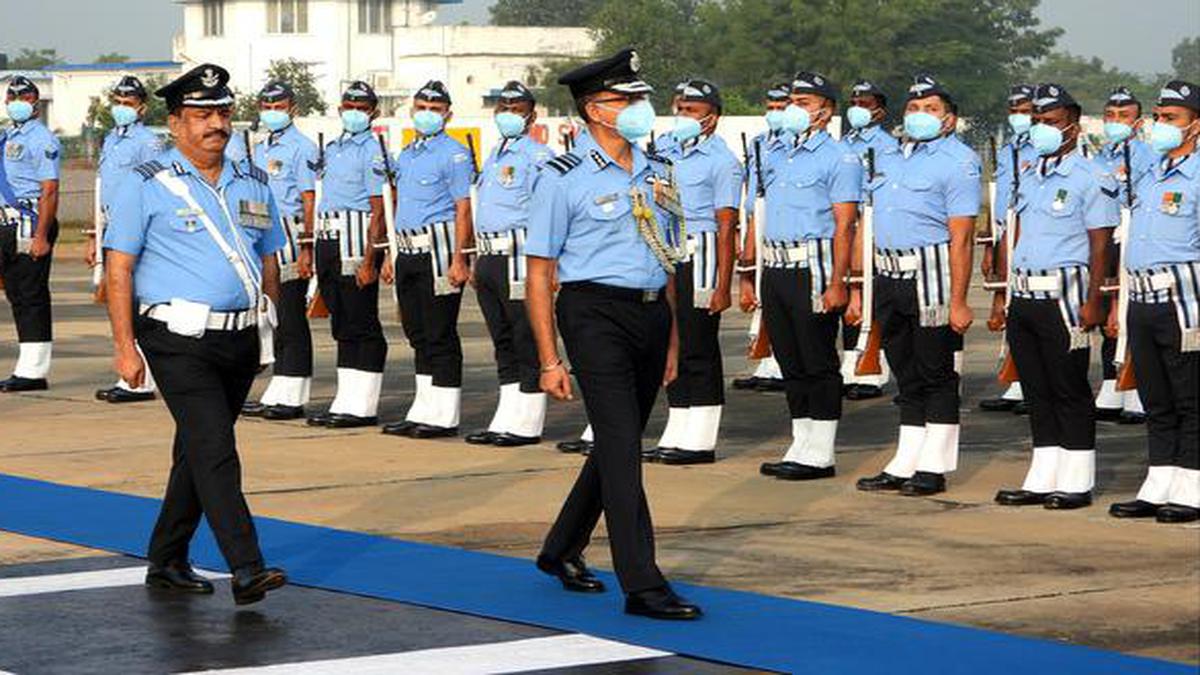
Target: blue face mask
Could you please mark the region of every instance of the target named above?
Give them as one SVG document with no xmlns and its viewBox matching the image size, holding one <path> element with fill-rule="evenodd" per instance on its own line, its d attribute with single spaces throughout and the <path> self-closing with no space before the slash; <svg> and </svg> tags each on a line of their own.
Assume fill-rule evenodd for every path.
<svg viewBox="0 0 1200 675">
<path fill-rule="evenodd" d="M 369 128 L 371 120 L 369 115 L 365 111 L 353 110 L 345 110 L 341 112 L 341 118 L 345 131 L 353 134 L 364 131 Z"/>
<path fill-rule="evenodd" d="M 1183 133 L 1183 129 L 1167 123 L 1155 121 L 1151 129 L 1150 138 L 1151 147 L 1158 153 L 1165 154 L 1176 149 L 1183 144 L 1184 137 Z"/>
<path fill-rule="evenodd" d="M 860 129 L 869 125 L 872 119 L 872 112 L 864 107 L 858 106 L 852 106 L 846 112 L 846 119 L 853 129 Z"/>
<path fill-rule="evenodd" d="M 1112 143 L 1119 143 L 1129 138 L 1134 131 L 1130 125 L 1118 122 L 1106 122 L 1103 127 L 1105 135 L 1108 141 Z"/>
<path fill-rule="evenodd" d="M 30 119 L 33 114 L 33 105 L 23 100 L 16 99 L 8 103 L 6 107 L 8 115 L 15 123 L 22 123 Z"/>
<path fill-rule="evenodd" d="M 1032 119 L 1029 114 L 1016 113 L 1008 115 L 1008 123 L 1014 134 L 1020 135 L 1030 131 L 1032 124 Z"/>
<path fill-rule="evenodd" d="M 1031 143 L 1037 153 L 1042 156 L 1052 155 L 1059 150 L 1063 143 L 1063 135 L 1062 131 L 1055 127 L 1047 124 L 1040 123 L 1031 127 L 1029 135 Z"/>
<path fill-rule="evenodd" d="M 443 129 L 445 121 L 441 115 L 431 110 L 421 110 L 414 113 L 412 118 L 416 131 L 423 136 L 431 136 L 437 134 Z"/>
<path fill-rule="evenodd" d="M 269 131 L 276 132 L 283 130 L 291 123 L 291 119 L 290 115 L 287 111 L 279 110 L 262 110 L 259 115 L 260 121 Z"/>
<path fill-rule="evenodd" d="M 772 131 L 779 131 L 783 125 L 784 110 L 770 110 L 766 112 L 765 117 L 768 128 Z"/>
<path fill-rule="evenodd" d="M 702 131 L 702 127 L 699 121 L 693 118 L 684 116 L 676 116 L 673 129 L 671 133 L 678 142 L 683 143 L 691 140 L 699 136 Z"/>
<path fill-rule="evenodd" d="M 648 100 L 642 99 L 631 104 L 619 112 L 616 121 L 616 131 L 629 142 L 634 142 L 649 135 L 653 128 L 656 116 L 652 105 Z"/>
<path fill-rule="evenodd" d="M 501 112 L 495 115 L 494 121 L 498 130 L 502 137 L 507 138 L 516 138 L 524 134 L 526 126 L 526 118 L 511 112 Z"/>
<path fill-rule="evenodd" d="M 791 104 L 784 110 L 783 123 L 783 128 L 789 132 L 797 135 L 802 134 L 808 130 L 811 124 L 811 116 L 807 109 Z"/>
<path fill-rule="evenodd" d="M 138 119 L 138 114 L 136 109 L 130 106 L 118 104 L 114 104 L 109 108 L 115 125 L 119 127 L 125 127 L 135 123 Z"/>
<path fill-rule="evenodd" d="M 925 112 L 915 112 L 906 114 L 903 122 L 904 132 L 911 140 L 920 141 L 928 141 L 936 138 L 940 135 L 943 122 L 941 118 Z"/>
</svg>

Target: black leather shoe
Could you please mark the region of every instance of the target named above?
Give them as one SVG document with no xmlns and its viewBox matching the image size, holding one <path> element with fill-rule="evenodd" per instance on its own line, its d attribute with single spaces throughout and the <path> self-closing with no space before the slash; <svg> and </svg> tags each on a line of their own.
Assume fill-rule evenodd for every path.
<svg viewBox="0 0 1200 675">
<path fill-rule="evenodd" d="M 1101 421 L 1116 422 L 1120 420 L 1123 410 L 1120 408 L 1102 408 L 1096 407 L 1096 420 Z"/>
<path fill-rule="evenodd" d="M 657 461 L 662 464 L 671 465 L 684 465 L 707 464 L 715 463 L 715 451 L 698 451 L 678 449 L 660 449 L 657 454 Z"/>
<path fill-rule="evenodd" d="M 501 434 L 494 432 L 485 430 L 465 435 L 464 440 L 467 444 L 478 445 L 491 445 Z M 416 424 L 408 423 L 411 426 L 407 427 L 410 429 Z"/>
<path fill-rule="evenodd" d="M 283 570 L 276 568 L 266 568 L 255 571 L 245 570 L 239 570 L 235 572 L 232 584 L 232 590 L 236 605 L 246 605 L 255 603 L 264 599 L 266 593 L 283 587 L 287 582 L 287 577 Z"/>
<path fill-rule="evenodd" d="M 445 427 L 423 424 L 417 424 L 409 431 L 407 435 L 412 438 L 419 439 L 427 439 L 451 437 L 458 435 L 458 427 Z"/>
<path fill-rule="evenodd" d="M 260 402 L 247 400 L 243 405 L 241 411 L 241 415 L 247 417 L 261 417 L 267 406 L 266 406 Z"/>
<path fill-rule="evenodd" d="M 999 397 L 981 400 L 978 405 L 979 409 L 986 412 L 1002 412 L 1011 411 L 1019 401 Z"/>
<path fill-rule="evenodd" d="M 641 460 L 644 462 L 656 462 L 662 452 L 670 449 L 657 447 L 651 448 L 643 447 L 641 454 Z"/>
<path fill-rule="evenodd" d="M 329 415 L 325 425 L 326 428 L 337 429 L 346 429 L 376 426 L 378 423 L 378 418 L 374 416 L 368 417 L 363 417 L 340 413 L 334 413 Z"/>
<path fill-rule="evenodd" d="M 1022 416 L 1029 414 L 1029 409 L 1027 401 L 1021 401 L 1016 403 L 1012 409 L 1012 413 L 1015 415 Z"/>
<path fill-rule="evenodd" d="M 867 400 L 883 396 L 882 388 L 874 385 L 856 384 L 851 384 L 845 393 L 845 398 L 849 400 Z"/>
<path fill-rule="evenodd" d="M 1049 493 L 1039 493 L 1022 489 L 1003 489 L 998 491 L 995 497 L 996 503 L 1008 506 L 1014 506 L 1037 505 L 1044 504 L 1049 496 Z"/>
<path fill-rule="evenodd" d="M 928 496 L 944 492 L 946 488 L 945 475 L 937 473 L 918 471 L 900 487 L 900 494 L 907 496 Z"/>
<path fill-rule="evenodd" d="M 755 390 L 762 379 L 751 375 L 750 377 L 740 378 L 735 378 L 730 385 L 736 390 Z"/>
<path fill-rule="evenodd" d="M 755 388 L 756 391 L 765 392 L 780 392 L 786 389 L 784 382 L 784 380 L 776 378 L 759 378 Z"/>
<path fill-rule="evenodd" d="M 272 405 L 265 408 L 261 415 L 262 419 L 274 421 L 284 421 L 305 418 L 305 409 L 301 406 Z"/>
<path fill-rule="evenodd" d="M 625 613 L 656 619 L 669 620 L 693 620 L 702 617 L 702 611 L 699 606 L 690 603 L 678 595 L 667 585 L 660 588 L 626 594 Z"/>
<path fill-rule="evenodd" d="M 786 462 L 765 462 L 760 465 L 760 474 L 764 476 L 768 476 L 772 477 L 776 475 L 779 469 L 779 467 Z"/>
<path fill-rule="evenodd" d="M 382 427 L 381 433 L 389 435 L 400 436 L 409 436 L 412 430 L 416 427 L 418 423 L 408 420 L 404 420 L 387 424 Z"/>
<path fill-rule="evenodd" d="M 1126 411 L 1122 411 L 1118 419 L 1118 423 L 1122 425 L 1137 425 L 1145 423 L 1146 419 L 1146 414 Z"/>
<path fill-rule="evenodd" d="M 815 467 L 794 462 L 781 462 L 776 469 L 775 477 L 782 480 L 797 481 L 802 481 L 813 480 L 832 477 L 836 475 L 835 467 Z"/>
<path fill-rule="evenodd" d="M 576 440 L 572 441 L 564 441 L 557 443 L 556 447 L 560 452 L 572 454 L 587 454 L 591 449 L 592 443 L 584 440 Z"/>
<path fill-rule="evenodd" d="M 48 381 L 44 378 L 36 378 L 36 379 L 13 376 L 0 382 L 0 391 L 13 393 L 20 392 L 43 391 L 48 389 Z"/>
<path fill-rule="evenodd" d="M 145 583 L 146 587 L 190 594 L 211 594 L 215 591 L 213 584 L 206 579 L 196 574 L 186 562 L 172 562 L 162 566 L 151 565 L 146 574 Z"/>
<path fill-rule="evenodd" d="M 907 479 L 892 475 L 886 472 L 882 472 L 875 476 L 862 478 L 857 481 L 856 486 L 858 490 L 865 491 L 898 491 Z"/>
<path fill-rule="evenodd" d="M 1071 510 L 1086 507 L 1092 505 L 1092 495 L 1090 491 L 1083 493 L 1077 493 L 1055 492 L 1047 496 L 1043 505 L 1045 509 L 1052 510 Z"/>
<path fill-rule="evenodd" d="M 1186 523 L 1195 521 L 1200 519 L 1200 509 L 1198 509 L 1187 506 L 1175 504 L 1168 504 L 1159 508 L 1156 515 L 1157 522 L 1162 523 Z"/>
<path fill-rule="evenodd" d="M 327 426 L 332 415 L 328 412 L 321 412 L 307 417 L 306 422 L 307 426 L 322 427 Z"/>
<path fill-rule="evenodd" d="M 1109 512 L 1110 516 L 1118 518 L 1151 518 L 1156 516 L 1161 506 L 1142 500 L 1136 499 L 1131 501 L 1114 503 L 1110 505 Z"/>
<path fill-rule="evenodd" d="M 536 561 L 537 568 L 546 574 L 558 578 L 565 590 L 573 592 L 590 593 L 599 593 L 604 592 L 606 586 L 587 568 L 582 556 L 568 560 L 556 560 L 544 554 L 540 554 Z"/>
<path fill-rule="evenodd" d="M 94 392 L 94 396 L 97 401 L 107 401 L 109 394 L 119 388 L 115 386 L 106 388 L 98 389 Z"/>
<path fill-rule="evenodd" d="M 514 434 L 505 433 L 497 435 L 491 444 L 497 447 L 520 447 L 524 446 L 535 445 L 541 442 L 541 437 L 531 437 L 521 436 Z"/>
<path fill-rule="evenodd" d="M 137 392 L 115 386 L 110 392 L 106 400 L 110 403 L 117 404 L 143 402 L 155 400 L 156 396 L 154 392 Z"/>
</svg>

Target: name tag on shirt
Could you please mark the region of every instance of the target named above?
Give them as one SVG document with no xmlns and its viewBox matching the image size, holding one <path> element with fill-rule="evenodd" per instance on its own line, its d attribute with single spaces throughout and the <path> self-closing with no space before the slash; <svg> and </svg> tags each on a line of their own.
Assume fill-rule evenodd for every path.
<svg viewBox="0 0 1200 675">
<path fill-rule="evenodd" d="M 595 198 L 594 202 L 598 207 L 599 205 L 604 213 L 611 213 L 616 207 L 616 202 L 621 198 L 619 193 L 606 194 Z"/>
<path fill-rule="evenodd" d="M 269 208 L 267 202 L 262 202 L 246 200 L 239 200 L 239 220 L 245 226 L 266 230 L 271 228 L 271 222 Z"/>
</svg>

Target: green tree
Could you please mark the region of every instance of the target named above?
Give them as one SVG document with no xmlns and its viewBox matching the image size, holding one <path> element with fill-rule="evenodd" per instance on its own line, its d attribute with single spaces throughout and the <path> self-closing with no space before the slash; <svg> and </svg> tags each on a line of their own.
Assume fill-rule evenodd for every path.
<svg viewBox="0 0 1200 675">
<path fill-rule="evenodd" d="M 9 68 L 13 70 L 40 70 L 53 65 L 63 63 L 63 59 L 57 55 L 57 49 L 31 49 L 23 48 L 19 54 L 10 60 Z"/>
<path fill-rule="evenodd" d="M 1200 37 L 1193 36 L 1180 41 L 1172 50 L 1172 61 L 1174 77 L 1195 83 L 1200 84 Z"/>
<path fill-rule="evenodd" d="M 278 80 L 289 84 L 294 91 L 298 117 L 314 114 L 322 115 L 329 109 L 315 84 L 316 78 L 311 69 L 310 64 L 293 58 L 272 61 L 267 69 L 263 82 Z M 257 91 L 243 92 L 238 91 L 236 97 L 234 119 L 238 121 L 255 121 L 258 117 Z"/>
<path fill-rule="evenodd" d="M 1112 89 L 1120 85 L 1128 86 L 1147 108 L 1157 97 L 1158 88 L 1154 79 L 1146 78 L 1105 65 L 1101 59 L 1094 57 L 1090 59 L 1065 53 L 1053 53 L 1030 70 L 1026 79 L 1031 82 L 1053 82 L 1064 86 L 1079 103 L 1085 114 L 1101 114 Z"/>
<path fill-rule="evenodd" d="M 503 26 L 587 26 L 593 13 L 605 4 L 605 0 L 574 0 L 570 2 L 559 0 L 499 0 L 489 8 L 492 25 Z"/>
<path fill-rule="evenodd" d="M 131 59 L 127 55 L 116 52 L 110 52 L 108 53 L 101 54 L 96 58 L 95 63 L 100 64 L 127 63 Z"/>
</svg>

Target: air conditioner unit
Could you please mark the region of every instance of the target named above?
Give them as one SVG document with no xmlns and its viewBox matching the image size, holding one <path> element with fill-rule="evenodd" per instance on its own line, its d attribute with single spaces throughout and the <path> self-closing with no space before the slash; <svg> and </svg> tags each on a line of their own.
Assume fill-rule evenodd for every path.
<svg viewBox="0 0 1200 675">
<path fill-rule="evenodd" d="M 392 73 L 376 73 L 372 75 L 372 87 L 378 91 L 391 91 L 394 87 L 394 79 Z"/>
</svg>

